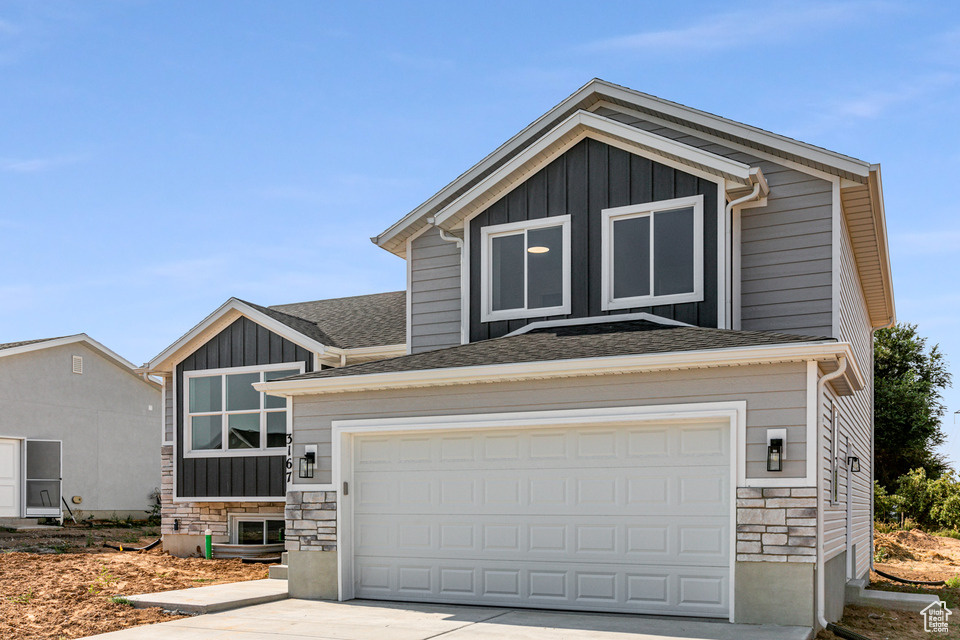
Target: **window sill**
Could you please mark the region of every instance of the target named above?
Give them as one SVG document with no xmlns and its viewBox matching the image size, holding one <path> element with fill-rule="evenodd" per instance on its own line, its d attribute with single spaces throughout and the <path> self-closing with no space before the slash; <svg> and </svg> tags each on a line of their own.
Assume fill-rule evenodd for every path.
<svg viewBox="0 0 960 640">
<path fill-rule="evenodd" d="M 242 457 L 281 456 L 286 456 L 286 447 L 277 448 L 250 450 L 230 450 L 226 451 L 218 450 L 194 451 L 187 451 L 183 453 L 183 458 L 219 458 Z"/>
<path fill-rule="evenodd" d="M 692 292 L 694 293 L 677 294 L 661 296 L 645 296 L 639 297 L 608 300 L 604 301 L 601 307 L 603 311 L 612 310 L 617 310 L 658 306 L 676 304 L 702 302 L 704 298 L 703 292 Z"/>
<path fill-rule="evenodd" d="M 486 312 L 481 314 L 481 322 L 490 322 L 519 319 L 524 319 L 562 315 L 569 315 L 571 312 L 570 305 L 564 305 L 555 307 L 532 309 L 522 309 Z"/>
</svg>

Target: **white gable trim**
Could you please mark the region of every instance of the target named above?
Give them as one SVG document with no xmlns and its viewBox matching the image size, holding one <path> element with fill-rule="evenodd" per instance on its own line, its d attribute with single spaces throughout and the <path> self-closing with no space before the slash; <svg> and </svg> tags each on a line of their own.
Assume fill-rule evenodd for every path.
<svg viewBox="0 0 960 640">
<path fill-rule="evenodd" d="M 82 333 L 55 339 L 42 341 L 5 349 L 0 349 L 0 358 L 38 351 L 62 346 L 81 343 L 97 351 L 120 367 L 148 383 L 159 388 L 159 384 L 154 381 L 140 376 L 135 365 L 107 347 L 86 334 Z"/>
<path fill-rule="evenodd" d="M 237 298 L 231 298 L 143 367 L 149 373 L 170 370 L 181 358 L 176 357 L 187 348 L 190 353 L 238 318 L 243 316 L 276 334 L 316 354 L 322 355 L 333 349 L 308 337 L 255 309 Z"/>
<path fill-rule="evenodd" d="M 438 212 L 434 218 L 436 224 L 451 228 L 465 218 L 483 209 L 486 204 L 500 197 L 527 177 L 559 156 L 586 137 L 590 137 L 632 153 L 657 156 L 658 162 L 714 182 L 729 182 L 738 187 L 750 187 L 757 178 L 757 171 L 748 165 L 668 139 L 587 111 L 577 111 L 520 153 Z"/>
</svg>

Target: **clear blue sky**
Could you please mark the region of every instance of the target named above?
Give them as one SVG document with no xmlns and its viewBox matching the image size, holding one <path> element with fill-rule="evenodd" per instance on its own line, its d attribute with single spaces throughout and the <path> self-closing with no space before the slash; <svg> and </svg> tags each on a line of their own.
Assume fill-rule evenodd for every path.
<svg viewBox="0 0 960 640">
<path fill-rule="evenodd" d="M 367 240 L 594 76 L 882 164 L 899 320 L 913 322 L 946 352 L 955 374 L 960 374 L 960 230 L 957 199 L 960 152 L 960 8 L 945 2 L 662 3 L 448 2 L 405 4 L 388 2 L 94 1 L 0 1 L 0 342 L 86 332 L 138 364 L 151 358 L 230 296 L 271 304 L 404 288 L 404 264 Z M 960 462 L 960 431 L 951 414 L 960 408 L 960 378 L 948 395 L 949 457 Z"/>
</svg>

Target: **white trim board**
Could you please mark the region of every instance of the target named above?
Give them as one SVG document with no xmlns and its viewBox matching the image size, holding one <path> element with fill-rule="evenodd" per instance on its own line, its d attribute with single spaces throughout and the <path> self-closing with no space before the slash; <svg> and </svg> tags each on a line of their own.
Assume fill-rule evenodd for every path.
<svg viewBox="0 0 960 640">
<path fill-rule="evenodd" d="M 137 366 L 84 333 L 72 335 L 58 338 L 43 340 L 15 347 L 0 349 L 0 358 L 12 356 L 74 344 L 83 344 L 104 356 L 118 366 L 142 381 L 159 389 L 160 385 L 152 380 L 140 375 Z"/>
<path fill-rule="evenodd" d="M 501 413 L 344 420 L 336 420 L 331 423 L 333 478 L 335 486 L 342 487 L 344 482 L 354 484 L 352 464 L 353 436 L 366 434 L 440 431 L 539 428 L 607 424 L 635 424 L 641 422 L 699 422 L 709 420 L 729 420 L 730 456 L 730 600 L 729 619 L 733 622 L 735 605 L 737 470 L 740 466 L 740 446 L 744 441 L 747 401 L 718 402 L 564 410 L 528 411 Z M 353 555 L 353 516 L 352 501 L 340 491 L 338 495 L 337 526 L 338 599 L 342 601 L 354 599 Z"/>
<path fill-rule="evenodd" d="M 679 326 L 690 327 L 694 325 L 644 312 L 624 314 L 615 314 L 604 316 L 595 316 L 584 318 L 574 318 L 538 321 L 530 323 L 505 335 L 507 337 L 524 334 L 536 329 L 611 323 L 619 322 L 643 320 L 668 326 Z"/>
<path fill-rule="evenodd" d="M 864 382 L 850 344 L 829 341 L 766 346 L 591 358 L 585 358 L 422 370 L 260 383 L 254 385 L 254 389 L 276 395 L 314 395 L 352 391 L 426 387 L 438 385 L 468 384 L 630 373 L 663 370 L 745 365 L 790 361 L 822 360 L 836 363 L 841 355 L 854 365 L 848 367 L 847 382 L 854 390 L 863 388 Z"/>
</svg>

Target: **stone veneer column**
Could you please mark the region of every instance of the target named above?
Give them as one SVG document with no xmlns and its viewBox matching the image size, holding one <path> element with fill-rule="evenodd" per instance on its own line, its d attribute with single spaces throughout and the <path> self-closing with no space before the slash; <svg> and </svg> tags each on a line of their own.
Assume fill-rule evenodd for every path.
<svg viewBox="0 0 960 640">
<path fill-rule="evenodd" d="M 816 525 L 817 511 L 816 488 L 749 488 L 739 487 L 737 491 L 737 562 L 781 562 L 816 563 Z"/>
<path fill-rule="evenodd" d="M 335 491 L 292 491 L 287 494 L 285 513 L 286 526 L 285 533 L 286 551 L 337 551 L 336 524 L 337 495 Z"/>
</svg>

